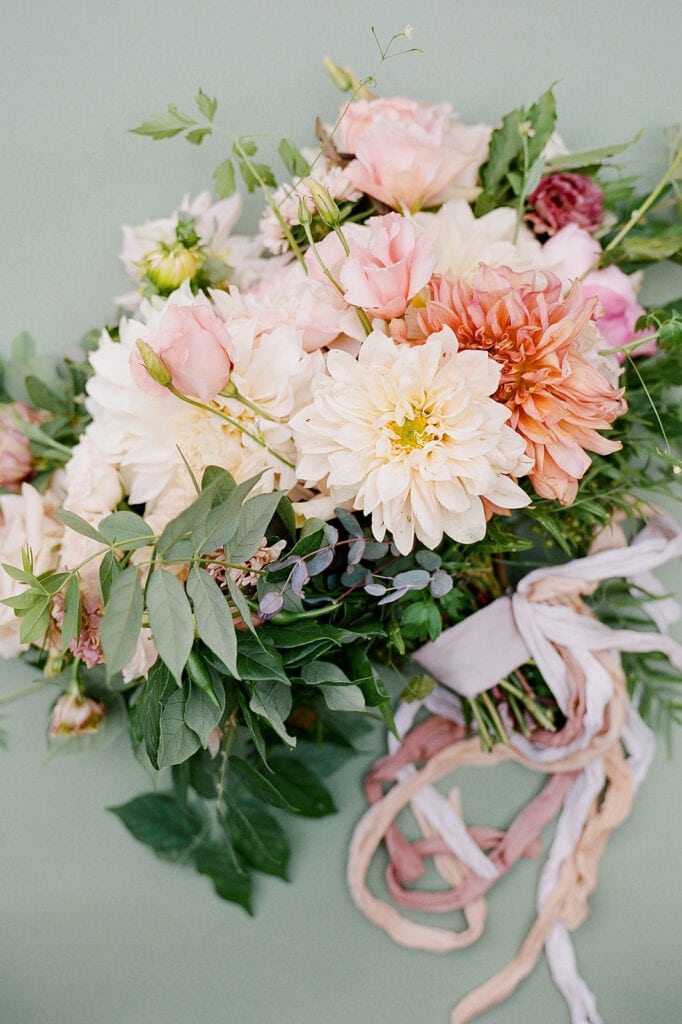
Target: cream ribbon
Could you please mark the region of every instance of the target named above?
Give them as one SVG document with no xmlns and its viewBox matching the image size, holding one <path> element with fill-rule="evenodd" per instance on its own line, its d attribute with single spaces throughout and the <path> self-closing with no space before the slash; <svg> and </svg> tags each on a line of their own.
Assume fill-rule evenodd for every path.
<svg viewBox="0 0 682 1024">
<path fill-rule="evenodd" d="M 396 785 L 364 814 L 351 841 L 348 876 L 352 895 L 359 908 L 403 945 L 445 952 L 476 940 L 478 929 L 459 934 L 416 924 L 370 894 L 364 882 L 373 854 L 401 808 L 410 803 L 428 834 L 439 834 L 458 862 L 484 879 L 493 879 L 498 871 L 470 835 L 456 805 L 430 785 L 460 764 L 490 765 L 511 758 L 538 770 L 553 772 L 583 769 L 566 796 L 537 892 L 538 919 L 518 956 L 504 971 L 460 1003 L 453 1012 L 453 1024 L 463 1024 L 510 993 L 535 964 L 543 943 L 553 976 L 568 1003 L 573 1024 L 601 1024 L 593 995 L 578 973 L 568 929 L 577 925 L 586 911 L 584 896 L 595 885 L 597 864 L 609 833 L 628 813 L 633 788 L 641 783 L 653 755 L 653 737 L 627 698 L 618 660 L 618 651 L 661 651 L 682 670 L 682 646 L 664 633 L 610 629 L 591 615 L 581 598 L 606 578 L 626 577 L 633 585 L 659 595 L 662 587 L 649 571 L 682 554 L 682 531 L 670 518 L 657 513 L 628 547 L 606 548 L 567 564 L 536 569 L 521 580 L 515 595 L 502 597 L 416 652 L 412 657 L 441 683 L 424 701 L 398 707 L 396 721 L 401 738 L 407 735 L 421 706 L 436 714 L 462 722 L 458 693 L 471 699 L 529 660 L 534 660 L 564 713 L 569 710 L 571 672 L 581 671 L 585 678 L 585 709 L 580 736 L 565 746 L 543 746 L 515 733 L 511 745 L 484 755 L 476 739 L 460 741 L 433 756 L 419 773 L 413 764 L 399 769 Z M 644 606 L 659 629 L 664 630 L 680 613 L 675 601 L 664 598 Z M 597 804 L 606 777 L 612 794 L 607 806 Z M 389 753 L 395 753 L 401 744 L 389 736 Z M 629 754 L 627 762 L 620 752 L 621 740 Z M 462 870 L 450 868 L 450 874 L 459 880 Z M 622 544 L 626 538 L 615 533 L 614 542 Z M 442 874 L 449 859 L 440 857 Z M 577 901 L 571 887 L 583 895 Z"/>
</svg>

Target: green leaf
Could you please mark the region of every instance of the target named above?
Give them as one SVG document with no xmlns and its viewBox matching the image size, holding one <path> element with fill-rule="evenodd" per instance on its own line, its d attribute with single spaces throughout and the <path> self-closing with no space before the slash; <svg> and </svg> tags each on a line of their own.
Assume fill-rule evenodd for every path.
<svg viewBox="0 0 682 1024">
<path fill-rule="evenodd" d="M 3 569 L 7 574 L 11 578 L 16 581 L 30 586 L 33 585 L 39 585 L 37 578 L 34 574 L 18 567 L 3 562 L 1 564 Z"/>
<path fill-rule="evenodd" d="M 185 707 L 187 694 L 185 690 L 176 688 L 167 701 L 160 715 L 159 728 L 160 735 L 157 760 L 159 768 L 184 762 L 200 748 L 201 742 L 198 736 L 185 722 Z"/>
<path fill-rule="evenodd" d="M 279 147 L 279 153 L 283 163 L 291 175 L 297 177 L 302 177 L 310 173 L 310 165 L 297 147 L 287 138 L 282 137 Z"/>
<path fill-rule="evenodd" d="M 587 150 L 583 150 L 563 155 L 558 155 L 546 161 L 547 170 L 553 173 L 558 171 L 573 170 L 602 163 L 610 158 L 623 152 L 640 139 L 642 132 L 640 131 L 630 140 L 626 142 Z"/>
<path fill-rule="evenodd" d="M 169 698 L 176 690 L 176 685 L 165 664 L 158 658 L 150 670 L 148 679 L 140 689 L 138 699 L 135 705 L 147 755 L 154 768 L 158 768 L 158 750 L 160 738 L 160 720 L 162 712 Z"/>
<path fill-rule="evenodd" d="M 269 681 L 278 680 L 288 686 L 289 679 L 284 669 L 281 657 L 267 637 L 263 638 L 262 643 L 259 638 L 243 632 L 239 637 L 237 664 L 240 678 L 253 681 Z"/>
<path fill-rule="evenodd" d="M 37 408 L 51 412 L 57 415 L 71 416 L 73 412 L 73 402 L 71 397 L 57 392 L 48 387 L 40 378 L 29 374 L 25 379 L 25 387 L 32 404 Z"/>
<path fill-rule="evenodd" d="M 254 555 L 260 546 L 266 534 L 267 528 L 276 512 L 283 496 L 282 492 L 275 491 L 268 494 L 258 495 L 246 501 L 242 507 L 235 534 L 229 544 L 229 560 L 238 564 L 242 563 Z"/>
<path fill-rule="evenodd" d="M 360 711 L 365 710 L 365 700 L 362 691 L 359 686 L 352 684 L 343 686 L 329 685 L 321 685 L 320 689 L 323 695 L 325 701 L 330 710 L 339 711 Z"/>
<path fill-rule="evenodd" d="M 528 158 L 530 168 L 540 156 L 555 127 L 556 121 L 556 103 L 551 86 L 546 92 L 541 95 L 528 111 L 528 117 L 534 133 L 528 140 Z"/>
<path fill-rule="evenodd" d="M 139 572 L 135 566 L 128 566 L 112 583 L 108 602 L 104 612 L 100 627 L 100 638 L 105 657 L 108 679 L 119 671 L 133 658 L 141 628 L 141 622 L 144 604 Z"/>
<path fill-rule="evenodd" d="M 216 98 L 210 98 L 200 87 L 195 99 L 198 108 L 200 112 L 209 122 L 213 122 L 218 103 Z"/>
<path fill-rule="evenodd" d="M 138 515 L 130 511 L 125 510 L 113 513 L 102 520 L 99 524 L 99 532 L 104 535 L 113 546 L 124 551 L 131 551 L 154 542 L 155 536 L 150 526 Z"/>
<path fill-rule="evenodd" d="M 630 235 L 624 239 L 619 248 L 623 258 L 632 261 L 640 261 L 653 262 L 668 259 L 674 256 L 682 250 L 682 230 L 678 229 L 675 234 L 670 233 L 653 237 L 646 237 L 635 235 Z"/>
<path fill-rule="evenodd" d="M 273 783 L 245 760 L 236 755 L 231 755 L 229 759 L 229 769 L 242 786 L 258 800 L 279 808 L 294 812 L 298 810 L 279 790 Z"/>
<path fill-rule="evenodd" d="M 167 112 L 154 115 L 139 126 L 129 131 L 135 134 L 150 137 L 156 141 L 167 138 L 172 138 L 187 128 L 197 124 L 195 120 L 180 113 L 173 104 L 169 104 Z"/>
<path fill-rule="evenodd" d="M 225 665 L 233 676 L 238 678 L 237 663 L 237 643 L 232 614 L 224 594 L 213 578 L 203 569 L 193 564 L 185 587 L 193 603 L 197 634 Z"/>
<path fill-rule="evenodd" d="M 296 739 L 288 734 L 283 720 L 291 713 L 292 699 L 290 686 L 278 681 L 261 681 L 254 684 L 253 692 L 250 699 L 249 706 L 253 712 L 266 720 L 285 743 L 292 748 L 296 745 Z"/>
<path fill-rule="evenodd" d="M 149 793 L 135 798 L 124 804 L 107 808 L 118 817 L 137 840 L 153 848 L 156 852 L 181 858 L 195 840 L 201 828 L 201 821 L 182 803 L 170 794 Z"/>
<path fill-rule="evenodd" d="M 337 811 L 332 796 L 315 772 L 310 769 L 296 754 L 279 749 L 271 754 L 270 763 L 275 773 L 275 783 L 282 796 L 302 814 L 307 817 L 321 817 Z"/>
<path fill-rule="evenodd" d="M 492 133 L 488 157 L 480 170 L 480 176 L 485 192 L 490 195 L 494 195 L 510 168 L 512 163 L 522 150 L 522 142 L 519 128 L 525 117 L 525 111 L 522 107 L 511 112 L 503 118 L 501 127 L 496 129 Z"/>
<path fill-rule="evenodd" d="M 61 650 L 66 652 L 72 640 L 79 638 L 81 630 L 81 620 L 82 614 L 80 588 L 77 576 L 74 574 L 71 578 L 66 590 L 64 598 L 64 616 L 62 626 L 62 635 Z"/>
<path fill-rule="evenodd" d="M 215 477 L 202 491 L 192 504 L 167 524 L 162 533 L 157 544 L 157 551 L 160 556 L 165 559 L 189 557 L 194 549 L 192 541 L 193 534 L 202 528 L 211 510 L 212 504 L 221 483 L 221 478 Z"/>
<path fill-rule="evenodd" d="M 218 708 L 214 705 L 207 693 L 198 687 L 190 685 L 184 708 L 184 722 L 198 737 L 202 747 L 206 748 L 209 735 L 219 723 L 225 704 L 225 692 L 221 682 L 217 680 L 214 684 L 214 689 L 219 701 Z"/>
<path fill-rule="evenodd" d="M 253 913 L 251 902 L 251 876 L 237 865 L 233 852 L 215 843 L 202 843 L 194 854 L 194 859 L 197 870 L 201 873 L 207 875 L 212 879 L 217 895 L 226 900 L 241 905 L 251 916 Z"/>
<path fill-rule="evenodd" d="M 230 597 L 238 612 L 243 622 L 251 633 L 256 637 L 256 629 L 253 623 L 251 610 L 242 591 L 228 573 L 226 577 L 226 581 Z"/>
<path fill-rule="evenodd" d="M 236 189 L 236 176 L 234 166 L 231 159 L 227 158 L 216 169 L 213 174 L 213 178 L 215 182 L 215 191 L 218 198 L 223 199 L 232 195 Z"/>
<path fill-rule="evenodd" d="M 304 682 L 309 685 L 320 685 L 327 684 L 339 686 L 346 686 L 350 685 L 351 681 L 345 673 L 336 664 L 322 661 L 313 661 L 303 667 L 301 674 Z"/>
<path fill-rule="evenodd" d="M 114 550 L 108 550 L 105 554 L 100 564 L 99 573 L 100 588 L 105 605 L 108 602 L 113 581 L 120 575 L 123 570 L 115 555 Z"/>
<path fill-rule="evenodd" d="M 251 711 L 249 707 L 245 696 L 240 688 L 237 693 L 238 702 L 244 722 L 246 726 L 257 753 L 265 766 L 269 771 L 269 764 L 268 766 L 266 744 L 256 718 Z"/>
<path fill-rule="evenodd" d="M 224 819 L 224 824 L 235 848 L 249 864 L 259 871 L 287 880 L 287 869 L 290 851 L 286 834 L 275 818 L 264 809 L 261 804 L 250 800 L 233 800 L 228 796 L 227 801 L 228 811 Z"/>
<path fill-rule="evenodd" d="M 194 627 L 190 605 L 184 589 L 175 576 L 166 570 L 160 569 L 150 573 L 146 589 L 146 603 L 155 644 L 159 654 L 179 683 L 182 679 L 182 672 L 190 652 L 194 639 Z"/>
<path fill-rule="evenodd" d="M 209 127 L 199 127 L 187 132 L 185 138 L 189 143 L 197 146 L 201 144 L 206 136 L 210 136 L 213 130 Z"/>
<path fill-rule="evenodd" d="M 50 624 L 49 608 L 51 599 L 48 595 L 41 599 L 37 599 L 35 603 L 21 618 L 19 642 L 23 644 L 39 643 L 45 635 Z"/>
<path fill-rule="evenodd" d="M 54 516 L 68 528 L 91 539 L 108 546 L 109 543 L 106 537 L 85 520 L 74 512 L 61 508 L 55 510 Z"/>
<path fill-rule="evenodd" d="M 433 691 L 436 685 L 436 680 L 432 677 L 425 673 L 412 676 L 408 683 L 400 694 L 400 700 L 409 703 L 424 699 Z"/>
</svg>

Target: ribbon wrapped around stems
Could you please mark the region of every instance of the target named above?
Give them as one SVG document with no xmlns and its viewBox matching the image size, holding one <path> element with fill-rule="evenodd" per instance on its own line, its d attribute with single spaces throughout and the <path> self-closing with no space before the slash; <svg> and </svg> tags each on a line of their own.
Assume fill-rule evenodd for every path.
<svg viewBox="0 0 682 1024">
<path fill-rule="evenodd" d="M 375 764 L 365 783 L 370 806 L 352 834 L 347 876 L 352 896 L 359 908 L 401 945 L 443 953 L 468 946 L 482 934 L 486 916 L 485 893 L 522 856 L 538 855 L 540 830 L 561 810 L 554 837 L 538 886 L 536 920 L 515 958 L 501 971 L 460 1001 L 452 1012 L 452 1024 L 465 1024 L 508 996 L 532 970 L 544 948 L 555 983 L 567 1001 L 573 1024 L 601 1024 L 594 996 L 578 972 L 569 933 L 587 916 L 587 899 L 596 885 L 599 861 L 611 833 L 625 818 L 654 754 L 654 738 L 629 700 L 618 652 L 662 651 L 678 669 L 682 669 L 682 647 L 664 632 L 680 611 L 670 598 L 646 604 L 659 632 L 612 630 L 594 617 L 583 600 L 603 579 L 620 577 L 657 595 L 662 587 L 649 571 L 682 554 L 682 530 L 668 517 L 656 513 L 629 545 L 617 526 L 600 537 L 587 557 L 562 565 L 535 570 L 522 579 L 513 596 L 500 598 L 412 655 L 440 684 L 426 699 L 398 707 L 395 721 L 401 740 L 389 737 L 389 754 Z M 533 659 L 567 721 L 559 733 L 535 731 L 529 739 L 515 732 L 509 744 L 485 753 L 477 736 L 466 738 L 459 695 L 471 698 L 495 685 L 510 672 Z M 467 827 L 461 816 L 456 788 L 447 797 L 433 786 L 460 766 L 495 766 L 508 759 L 549 775 L 543 789 L 521 812 L 506 831 Z M 369 891 L 365 880 L 373 857 L 383 840 L 390 856 L 385 878 L 388 892 L 398 905 L 439 913 L 463 909 L 468 926 L 460 933 L 417 923 Z M 424 859 L 430 857 L 449 888 L 430 892 L 408 887 L 424 874 Z M 409 804 L 423 835 L 417 842 L 408 842 L 395 821 Z M 422 706 L 432 716 L 413 725 Z"/>
</svg>

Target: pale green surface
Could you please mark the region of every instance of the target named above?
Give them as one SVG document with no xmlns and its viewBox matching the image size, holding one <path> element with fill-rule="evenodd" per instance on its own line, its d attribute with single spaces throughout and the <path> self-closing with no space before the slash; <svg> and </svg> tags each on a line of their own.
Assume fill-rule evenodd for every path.
<svg viewBox="0 0 682 1024">
<path fill-rule="evenodd" d="M 126 290 L 116 259 L 120 224 L 165 215 L 184 192 L 202 189 L 221 154 L 217 143 L 198 151 L 179 141 L 154 145 L 125 131 L 171 99 L 186 108 L 198 84 L 221 99 L 222 123 L 234 131 L 279 130 L 304 143 L 315 114 L 331 115 L 337 98 L 317 62 L 324 51 L 364 73 L 375 59 L 367 28 L 373 21 L 384 38 L 410 21 L 426 54 L 389 63 L 380 79 L 384 95 L 402 91 L 431 101 L 451 98 L 466 120 L 493 120 L 557 80 L 561 131 L 574 148 L 623 139 L 646 127 L 638 158 L 653 176 L 661 127 L 680 119 L 680 7 L 669 2 L 460 2 L 307 4 L 303 3 L 56 2 L 16 4 L 3 0 L 0 71 L 3 80 L 0 275 L 2 284 L 3 352 L 15 332 L 25 327 L 55 352 L 112 313 L 111 296 Z M 107 751 L 45 764 L 45 725 L 52 693 L 46 691 L 2 711 L 10 748 L 0 758 L 0 1024 L 271 1024 L 446 1024 L 452 1002 L 511 957 L 531 921 L 537 865 L 520 864 L 490 899 L 489 929 L 476 948 L 442 958 L 402 950 L 364 921 L 345 894 L 344 869 L 348 836 L 363 807 L 359 783 L 369 758 L 357 758 L 333 783 L 341 814 L 318 822 L 293 822 L 292 886 L 264 877 L 258 882 L 256 920 L 212 897 L 208 880 L 161 862 L 127 836 L 117 819 L 102 810 L 148 788 L 122 736 Z M 608 1024 L 676 1024 L 681 1015 L 680 764 L 660 753 L 629 820 L 610 844 L 590 917 L 575 936 L 579 962 Z M 563 1024 L 569 1018 L 543 963 L 512 1000 L 483 1018 L 489 1024 Z M 464 807 L 479 822 L 518 805 L 522 772 L 467 775 Z M 24 665 L 1 663 L 0 694 L 34 678 Z"/>
</svg>

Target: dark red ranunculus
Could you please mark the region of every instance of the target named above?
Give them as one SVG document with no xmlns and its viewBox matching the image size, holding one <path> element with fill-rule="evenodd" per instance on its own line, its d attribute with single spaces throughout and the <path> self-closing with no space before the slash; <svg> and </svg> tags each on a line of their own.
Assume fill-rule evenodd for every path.
<svg viewBox="0 0 682 1024">
<path fill-rule="evenodd" d="M 588 231 L 592 231 L 601 225 L 603 217 L 603 194 L 601 189 L 589 176 L 573 173 L 556 173 L 544 177 L 527 201 L 529 210 L 525 217 L 537 235 L 552 235 L 568 224 L 574 224 Z"/>
</svg>

